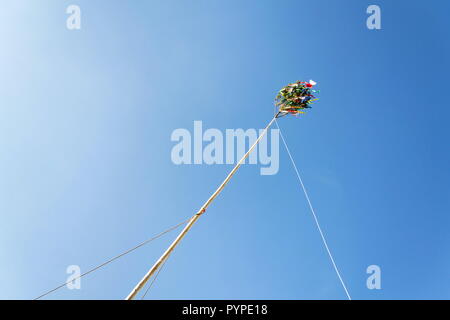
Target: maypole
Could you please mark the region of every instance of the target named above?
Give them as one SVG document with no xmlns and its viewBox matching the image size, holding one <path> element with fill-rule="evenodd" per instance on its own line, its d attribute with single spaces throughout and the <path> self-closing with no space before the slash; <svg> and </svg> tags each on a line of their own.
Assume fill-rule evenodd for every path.
<svg viewBox="0 0 450 320">
<path fill-rule="evenodd" d="M 243 156 L 216 190 L 198 211 L 195 215 L 193 215 L 185 227 L 162 255 L 139 282 L 126 298 L 126 300 L 133 300 L 139 292 L 167 259 L 171 253 L 213 201 L 221 192 L 236 172 L 267 132 L 276 119 L 289 114 L 297 115 L 303 113 L 303 110 L 309 108 L 311 103 L 316 100 L 313 94 L 319 91 L 311 89 L 316 83 L 311 80 L 307 82 L 298 81 L 288 85 L 280 90 L 276 98 L 276 104 L 279 108 L 276 114 L 246 153 Z"/>
</svg>

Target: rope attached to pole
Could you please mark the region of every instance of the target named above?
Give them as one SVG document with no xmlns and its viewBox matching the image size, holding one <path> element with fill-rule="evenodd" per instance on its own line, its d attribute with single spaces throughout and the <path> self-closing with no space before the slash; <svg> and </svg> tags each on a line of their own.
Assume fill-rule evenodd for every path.
<svg viewBox="0 0 450 320">
<path fill-rule="evenodd" d="M 140 290 L 144 287 L 146 283 L 149 279 L 160 267 L 174 249 L 202 214 L 206 211 L 209 206 L 225 187 L 236 172 L 249 155 L 260 141 L 265 134 L 276 119 L 281 113 L 279 111 L 269 123 L 254 143 L 240 160 L 230 172 L 225 179 L 216 190 L 191 219 L 187 225 L 169 247 L 147 273 L 139 282 L 135 287 L 125 299 L 130 300 L 134 299 Z"/>
<path fill-rule="evenodd" d="M 141 243 L 131 248 L 99 265 L 80 275 L 52 289 L 37 297 L 32 300 L 37 300 L 44 297 L 53 292 L 80 278 L 101 268 L 112 262 L 141 247 L 171 231 L 172 231 L 184 224 L 188 222 L 190 219 L 181 222 L 152 237 L 152 238 L 148 239 Z"/>
<path fill-rule="evenodd" d="M 324 245 L 331 261 L 337 275 L 348 298 L 348 300 L 352 300 L 350 295 L 342 278 L 329 248 L 323 232 L 321 228 L 318 220 L 307 192 L 296 165 L 286 142 L 277 121 L 276 120 L 276 125 L 278 129 L 284 145 L 286 149 L 300 184 L 308 203 L 310 209 L 321 237 Z"/>
</svg>

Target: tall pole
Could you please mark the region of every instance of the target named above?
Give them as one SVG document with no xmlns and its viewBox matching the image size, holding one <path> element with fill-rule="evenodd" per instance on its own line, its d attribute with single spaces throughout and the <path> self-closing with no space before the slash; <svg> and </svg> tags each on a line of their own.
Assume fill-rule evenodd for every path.
<svg viewBox="0 0 450 320">
<path fill-rule="evenodd" d="M 277 113 L 247 152 L 240 160 L 217 189 L 203 205 L 197 213 L 191 218 L 186 226 L 168 248 L 135 287 L 125 299 L 128 300 L 132 300 L 145 285 L 151 276 L 158 270 L 174 249 L 183 238 L 193 225 L 206 210 L 212 202 L 221 192 L 232 177 L 263 137 L 280 113 Z"/>
</svg>

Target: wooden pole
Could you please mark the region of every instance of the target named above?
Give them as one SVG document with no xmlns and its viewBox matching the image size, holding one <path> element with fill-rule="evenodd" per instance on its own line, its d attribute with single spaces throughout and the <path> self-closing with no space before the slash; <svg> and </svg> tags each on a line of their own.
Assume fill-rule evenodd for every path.
<svg viewBox="0 0 450 320">
<path fill-rule="evenodd" d="M 206 210 L 213 200 L 217 197 L 227 184 L 238 169 L 260 141 L 270 127 L 273 123 L 280 113 L 277 113 L 247 152 L 240 160 L 217 189 L 203 205 L 197 213 L 193 216 L 185 227 L 180 233 L 177 237 L 168 248 L 135 287 L 126 298 L 126 300 L 132 300 L 145 285 L 149 279 L 158 269 L 162 264 L 169 256 L 174 249 L 199 218 Z"/>
</svg>

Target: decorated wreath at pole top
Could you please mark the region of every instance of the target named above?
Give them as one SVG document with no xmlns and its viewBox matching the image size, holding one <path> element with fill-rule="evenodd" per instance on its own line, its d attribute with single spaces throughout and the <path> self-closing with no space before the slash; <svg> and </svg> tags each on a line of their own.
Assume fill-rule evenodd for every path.
<svg viewBox="0 0 450 320">
<path fill-rule="evenodd" d="M 277 95 L 275 100 L 276 104 L 279 108 L 279 113 L 281 117 L 287 114 L 291 114 L 296 115 L 306 112 L 301 111 L 310 107 L 313 102 L 319 100 L 314 95 L 314 93 L 318 93 L 321 90 L 316 90 L 312 88 L 318 83 L 312 80 L 308 82 L 298 81 L 294 83 L 289 84 L 281 89 Z"/>
</svg>

